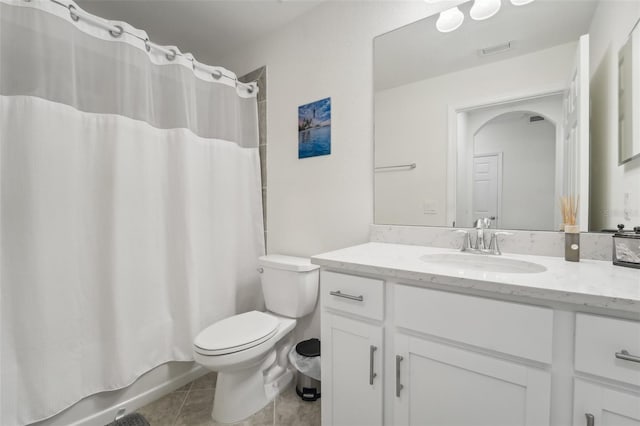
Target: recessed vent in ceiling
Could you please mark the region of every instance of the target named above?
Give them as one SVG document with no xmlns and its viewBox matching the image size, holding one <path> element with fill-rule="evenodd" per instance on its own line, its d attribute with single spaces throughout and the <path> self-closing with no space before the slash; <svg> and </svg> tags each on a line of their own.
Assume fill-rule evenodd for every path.
<svg viewBox="0 0 640 426">
<path fill-rule="evenodd" d="M 509 41 L 501 44 L 483 48 L 479 50 L 479 55 L 482 56 L 487 56 L 505 52 L 513 48 L 513 42 Z"/>
</svg>

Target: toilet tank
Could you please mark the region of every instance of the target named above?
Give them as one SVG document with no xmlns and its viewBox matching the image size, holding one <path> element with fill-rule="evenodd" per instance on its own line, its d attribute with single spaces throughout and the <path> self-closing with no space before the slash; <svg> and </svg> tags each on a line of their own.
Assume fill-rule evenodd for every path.
<svg viewBox="0 0 640 426">
<path fill-rule="evenodd" d="M 319 266 L 311 264 L 308 258 L 272 254 L 259 257 L 261 282 L 267 310 L 287 317 L 298 318 L 308 315 L 313 311 L 317 300 L 319 279 Z"/>
</svg>

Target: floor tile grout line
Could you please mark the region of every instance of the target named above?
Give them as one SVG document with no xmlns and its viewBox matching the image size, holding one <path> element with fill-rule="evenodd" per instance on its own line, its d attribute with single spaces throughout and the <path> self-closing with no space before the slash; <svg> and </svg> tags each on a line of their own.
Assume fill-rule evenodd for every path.
<svg viewBox="0 0 640 426">
<path fill-rule="evenodd" d="M 272 421 L 273 426 L 276 426 L 276 415 L 277 405 L 278 395 L 274 398 L 273 405 L 273 416 Z"/>
<path fill-rule="evenodd" d="M 186 391 L 185 396 L 182 402 L 182 403 L 177 411 L 176 415 L 172 424 L 175 425 L 176 423 L 187 400 L 193 387 L 195 380 L 193 380 L 189 383 L 189 387 Z"/>
<path fill-rule="evenodd" d="M 193 382 L 191 382 L 189 388 L 185 394 L 185 395 L 181 404 L 176 414 L 172 423 L 172 425 L 176 425 L 177 421 L 178 420 L 182 410 L 188 398 L 190 393 L 193 386 Z"/>
</svg>

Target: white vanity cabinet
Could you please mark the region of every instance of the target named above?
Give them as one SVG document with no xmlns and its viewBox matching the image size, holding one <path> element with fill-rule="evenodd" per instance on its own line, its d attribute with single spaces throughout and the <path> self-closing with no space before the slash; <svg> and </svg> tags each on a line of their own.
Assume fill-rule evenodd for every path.
<svg viewBox="0 0 640 426">
<path fill-rule="evenodd" d="M 323 313 L 322 334 L 322 418 L 325 425 L 345 426 L 368 425 L 375 426 L 382 425 L 383 406 L 382 357 L 383 332 L 381 327 L 341 316 L 337 314 Z"/>
<path fill-rule="evenodd" d="M 321 277 L 322 329 L 321 335 L 322 347 L 322 421 L 324 425 L 347 426 L 377 426 L 383 424 L 383 328 L 381 322 L 383 315 L 383 281 L 373 279 L 323 271 Z"/>
<path fill-rule="evenodd" d="M 576 378 L 574 393 L 574 426 L 640 426 L 640 394 L 592 381 Z"/>
<path fill-rule="evenodd" d="M 553 313 L 550 309 L 404 285 L 370 278 L 321 270 L 322 332 L 322 425 L 383 425 L 383 408 L 393 413 L 386 420 L 395 426 L 406 425 L 541 426 L 550 424 L 550 373 Z M 392 294 L 393 302 L 385 306 L 385 294 Z"/>
<path fill-rule="evenodd" d="M 577 376 L 574 383 L 574 426 L 640 426 L 640 322 L 579 313 L 576 316 L 575 351 L 575 368 Z"/>
<path fill-rule="evenodd" d="M 428 425 L 489 426 L 540 426 L 549 424 L 550 408 L 550 374 L 543 370 L 456 347 L 406 335 L 395 335 L 398 379 L 395 385 L 396 397 L 394 407 L 394 426 L 407 425 L 424 426 Z"/>
<path fill-rule="evenodd" d="M 394 344 L 396 381 L 393 412 L 394 426 L 407 425 L 541 426 L 549 424 L 551 375 L 544 365 L 551 363 L 553 313 L 550 309 L 409 286 L 394 283 Z"/>
</svg>

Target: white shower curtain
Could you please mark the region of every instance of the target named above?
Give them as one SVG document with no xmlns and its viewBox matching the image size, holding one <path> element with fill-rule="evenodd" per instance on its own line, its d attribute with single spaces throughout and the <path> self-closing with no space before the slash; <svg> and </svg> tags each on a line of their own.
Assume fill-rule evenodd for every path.
<svg viewBox="0 0 640 426">
<path fill-rule="evenodd" d="M 264 251 L 255 92 L 234 83 L 235 76 L 226 69 L 201 66 L 187 54 L 169 55 L 149 46 L 145 33 L 120 22 L 121 36 L 85 19 L 87 14 L 71 1 L 31 0 L 0 0 L 0 306 L 1 310 L 0 387 L 0 425 L 22 425 L 52 416 L 90 394 L 125 387 L 145 372 L 167 361 L 191 361 L 193 338 L 204 326 L 234 313 L 260 307 L 262 299 L 257 272 L 257 259 Z"/>
</svg>

